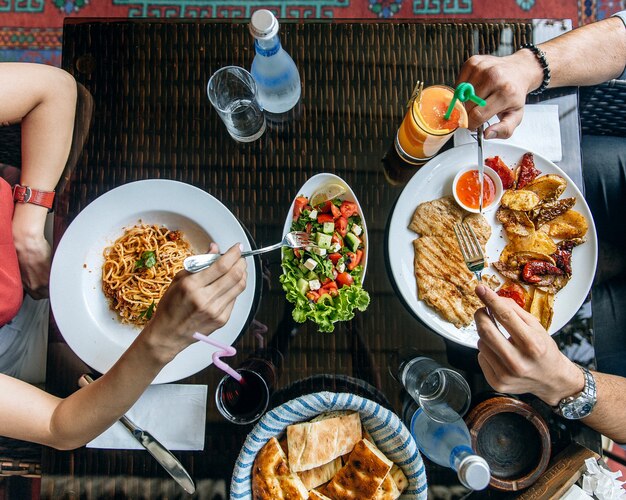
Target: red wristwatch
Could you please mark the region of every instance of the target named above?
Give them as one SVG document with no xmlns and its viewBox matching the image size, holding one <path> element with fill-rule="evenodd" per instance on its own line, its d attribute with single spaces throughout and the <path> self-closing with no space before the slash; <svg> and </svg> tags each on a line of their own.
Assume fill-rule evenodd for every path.
<svg viewBox="0 0 626 500">
<path fill-rule="evenodd" d="M 16 184 L 13 189 L 13 198 L 14 202 L 23 203 L 30 203 L 44 207 L 48 209 L 52 209 L 55 193 L 54 191 L 43 191 Z"/>
</svg>

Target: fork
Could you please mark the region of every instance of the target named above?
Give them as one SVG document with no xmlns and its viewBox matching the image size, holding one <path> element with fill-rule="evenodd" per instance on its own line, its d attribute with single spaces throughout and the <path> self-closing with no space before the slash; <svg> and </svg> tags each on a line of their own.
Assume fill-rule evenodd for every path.
<svg viewBox="0 0 626 500">
<path fill-rule="evenodd" d="M 482 283 L 482 272 L 485 267 L 485 256 L 479 241 L 472 227 L 463 221 L 462 223 L 456 223 L 454 227 L 454 231 L 459 244 L 462 255 L 466 265 L 470 272 L 474 273 L 479 283 Z M 485 307 L 487 314 L 498 330 L 500 330 L 496 321 L 488 307 Z"/>
<path fill-rule="evenodd" d="M 305 232 L 293 231 L 285 235 L 282 241 L 270 246 L 255 250 L 242 252 L 240 257 L 246 257 L 253 256 L 275 250 L 285 246 L 292 248 L 297 248 L 317 246 L 310 239 L 310 235 Z M 187 257 L 183 263 L 185 270 L 192 273 L 198 272 L 211 266 L 222 254 L 200 254 Z"/>
<path fill-rule="evenodd" d="M 454 227 L 454 231 L 460 247 L 463 258 L 467 267 L 476 277 L 479 283 L 482 281 L 482 272 L 485 266 L 485 257 L 477 237 L 471 226 L 464 222 L 460 223 L 456 223 Z"/>
</svg>

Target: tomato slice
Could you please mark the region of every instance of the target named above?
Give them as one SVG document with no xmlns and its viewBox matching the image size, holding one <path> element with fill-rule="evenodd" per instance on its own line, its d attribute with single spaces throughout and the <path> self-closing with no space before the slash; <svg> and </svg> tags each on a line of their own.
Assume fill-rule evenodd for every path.
<svg viewBox="0 0 626 500">
<path fill-rule="evenodd" d="M 337 296 L 338 294 L 338 288 L 336 282 L 332 280 L 328 280 L 330 281 L 323 286 L 322 286 L 319 291 L 320 295 L 328 294 L 332 297 Z"/>
<path fill-rule="evenodd" d="M 336 265 L 339 259 L 342 257 L 340 253 L 331 253 L 333 254 L 329 254 L 329 258 L 333 264 L 334 265 Z"/>
<path fill-rule="evenodd" d="M 333 216 L 334 219 L 336 219 L 341 216 L 341 212 L 339 208 L 333 203 L 331 203 L 331 212 Z"/>
<path fill-rule="evenodd" d="M 344 286 L 349 286 L 353 284 L 354 280 L 352 276 L 348 273 L 347 272 L 343 272 L 338 274 L 336 280 L 340 288 Z"/>
<path fill-rule="evenodd" d="M 350 252 L 346 254 L 349 260 L 348 264 L 347 265 L 348 270 L 352 270 L 359 265 L 363 255 L 363 251 L 361 250 L 357 250 L 356 253 Z"/>
<path fill-rule="evenodd" d="M 533 153 L 528 152 L 523 155 L 522 160 L 519 167 L 518 175 L 518 179 L 516 189 L 522 189 L 536 178 L 541 172 L 535 168 L 534 157 Z"/>
<path fill-rule="evenodd" d="M 324 202 L 318 206 L 318 211 L 322 213 L 331 213 L 332 208 L 330 208 L 334 205 L 332 203 L 329 199 L 328 201 Z"/>
<path fill-rule="evenodd" d="M 303 196 L 298 196 L 300 197 L 297 197 L 294 203 L 293 218 L 295 221 L 300 216 L 304 207 L 308 204 L 308 200 L 307 198 Z"/>
<path fill-rule="evenodd" d="M 335 220 L 335 230 L 343 237 L 345 237 L 348 231 L 348 221 L 345 217 L 341 216 Z"/>
<path fill-rule="evenodd" d="M 331 243 L 338 243 L 342 248 L 344 245 L 343 237 L 336 232 L 334 232 L 332 237 L 331 239 Z"/>
<path fill-rule="evenodd" d="M 496 157 L 487 158 L 484 163 L 495 171 L 502 181 L 503 187 L 505 189 L 510 189 L 514 185 L 515 181 L 515 176 L 513 172 L 503 161 L 499 156 L 494 156 Z"/>
<path fill-rule="evenodd" d="M 353 215 L 358 215 L 358 207 L 356 203 L 350 201 L 344 200 L 341 205 L 340 210 L 342 215 L 346 218 L 348 218 Z"/>
<path fill-rule="evenodd" d="M 526 292 L 523 287 L 515 283 L 506 284 L 496 292 L 499 296 L 513 299 L 519 306 L 525 309 L 526 307 Z"/>
<path fill-rule="evenodd" d="M 312 290 L 306 293 L 307 300 L 308 299 L 316 303 L 320 296 L 318 292 Z"/>
<path fill-rule="evenodd" d="M 297 249 L 293 249 L 294 255 L 296 258 L 300 259 L 301 257 L 301 252 L 300 250 L 296 248 Z"/>
<path fill-rule="evenodd" d="M 325 223 L 330 222 L 334 222 L 333 216 L 329 213 L 322 213 L 318 215 L 317 219 L 318 223 L 322 224 Z"/>
</svg>

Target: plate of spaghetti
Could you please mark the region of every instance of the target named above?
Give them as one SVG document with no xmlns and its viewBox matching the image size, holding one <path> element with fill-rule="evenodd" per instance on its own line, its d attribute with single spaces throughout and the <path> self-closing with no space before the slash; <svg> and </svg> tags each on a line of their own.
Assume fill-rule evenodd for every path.
<svg viewBox="0 0 626 500">
<path fill-rule="evenodd" d="M 143 325 L 149 321 L 174 276 L 183 268 L 182 262 L 187 255 L 205 252 L 213 241 L 223 250 L 241 241 L 246 251 L 252 247 L 244 229 L 234 215 L 218 200 L 204 191 L 188 184 L 166 180 L 146 180 L 125 184 L 102 195 L 81 211 L 67 229 L 57 247 L 52 264 L 50 283 L 50 300 L 56 323 L 71 349 L 87 364 L 102 374 L 112 366 L 140 332 Z M 252 266 L 257 265 L 253 259 L 248 259 L 248 284 L 236 302 L 229 322 L 213 334 L 218 342 L 232 345 L 246 326 L 255 301 L 257 274 Z M 166 383 L 192 375 L 211 364 L 214 348 L 207 344 L 198 342 L 185 349 L 159 373 L 153 383 Z"/>
</svg>

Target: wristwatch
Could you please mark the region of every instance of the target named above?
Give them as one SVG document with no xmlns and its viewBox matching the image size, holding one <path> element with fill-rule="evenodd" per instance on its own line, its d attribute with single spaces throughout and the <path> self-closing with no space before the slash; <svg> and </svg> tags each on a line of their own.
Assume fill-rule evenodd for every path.
<svg viewBox="0 0 626 500">
<path fill-rule="evenodd" d="M 48 209 L 52 209 L 55 193 L 54 191 L 43 191 L 18 184 L 16 184 L 13 189 L 13 201 L 19 203 L 30 203 L 44 207 Z"/>
<path fill-rule="evenodd" d="M 589 370 L 583 367 L 579 366 L 583 373 L 585 378 L 585 382 L 583 390 L 578 394 L 564 398 L 559 403 L 554 409 L 555 412 L 567 419 L 574 420 L 585 418 L 590 415 L 597 401 L 597 393 L 595 379 Z"/>
</svg>

